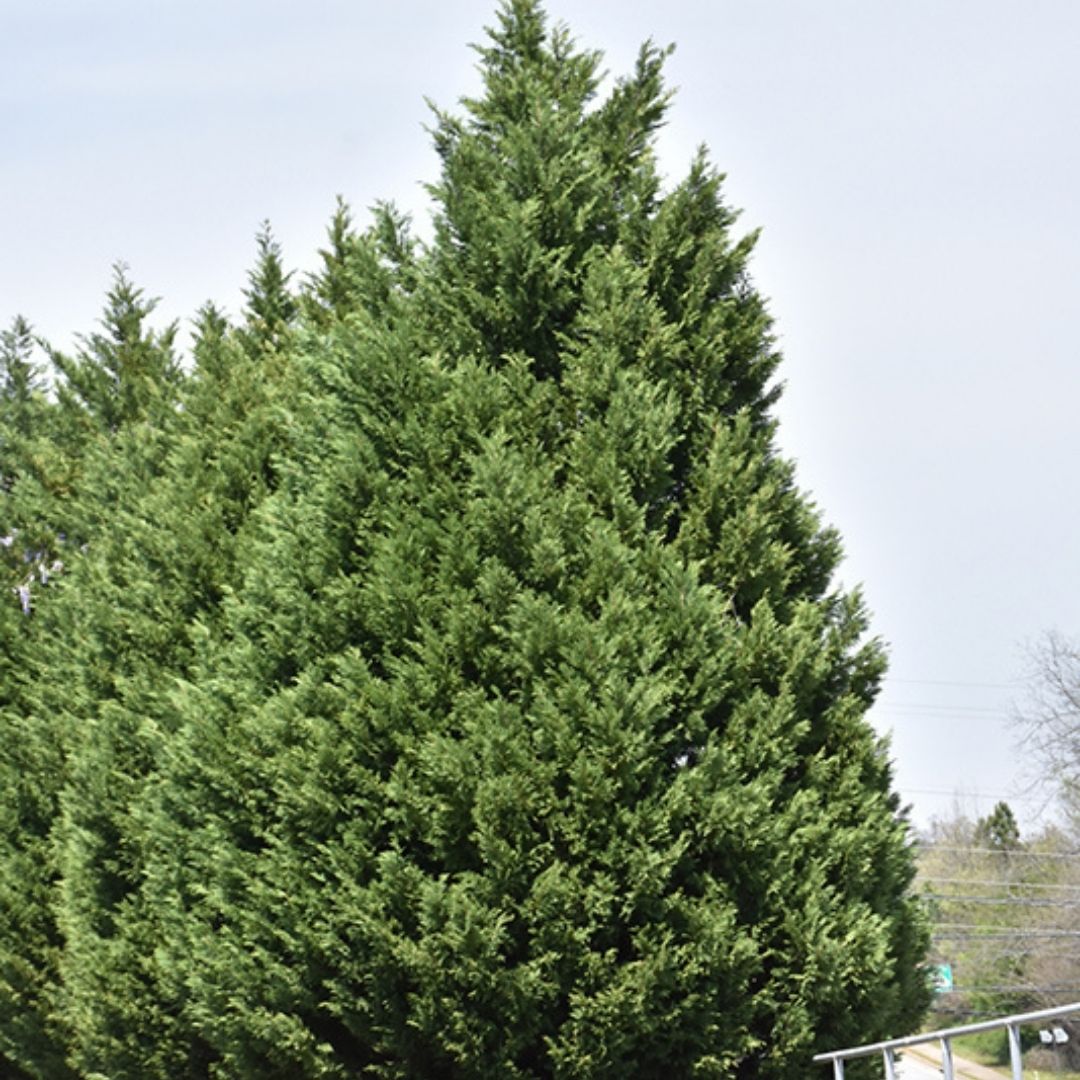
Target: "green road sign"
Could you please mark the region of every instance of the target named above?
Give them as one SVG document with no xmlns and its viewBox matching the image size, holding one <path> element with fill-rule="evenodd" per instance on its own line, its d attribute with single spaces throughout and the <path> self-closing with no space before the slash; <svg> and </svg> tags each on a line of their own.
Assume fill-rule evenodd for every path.
<svg viewBox="0 0 1080 1080">
<path fill-rule="evenodd" d="M 936 994 L 942 994 L 950 992 L 954 989 L 954 984 L 952 968 L 950 964 L 937 964 L 930 967 L 930 978 Z"/>
</svg>

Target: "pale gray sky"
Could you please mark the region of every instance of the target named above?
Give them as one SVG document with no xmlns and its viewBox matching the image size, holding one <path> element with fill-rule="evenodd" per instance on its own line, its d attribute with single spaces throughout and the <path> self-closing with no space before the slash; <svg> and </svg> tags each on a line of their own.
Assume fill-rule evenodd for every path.
<svg viewBox="0 0 1080 1080">
<path fill-rule="evenodd" d="M 1080 277 L 1077 122 L 1080 112 L 1080 6 L 1068 0 L 817 0 L 663 0 L 553 0 L 548 10 L 623 73 L 645 37 L 678 44 L 668 74 L 678 93 L 661 146 L 666 172 L 678 178 L 701 141 L 728 176 L 727 192 L 747 228 L 763 226 L 754 277 L 770 299 L 786 358 L 780 441 L 849 551 L 844 580 L 863 583 L 877 632 L 891 643 L 891 676 L 874 718 L 892 737 L 899 786 L 920 824 L 958 803 L 972 814 L 1008 795 L 1026 823 L 1038 807 L 1023 797 L 1024 757 L 1006 720 L 1024 662 L 1023 645 L 1049 627 L 1080 634 L 1076 469 L 1080 456 L 1077 288 Z M 0 0 L 0 323 L 21 312 L 58 345 L 93 327 L 115 260 L 123 259 L 168 317 L 187 318 L 208 297 L 237 308 L 259 222 L 269 217 L 291 266 L 310 269 L 338 192 L 361 213 L 376 199 L 391 198 L 425 222 L 424 181 L 435 177 L 424 96 L 446 106 L 478 86 L 468 41 L 478 41 L 495 8 L 489 0 L 400 1 L 146 0 Z"/>
</svg>

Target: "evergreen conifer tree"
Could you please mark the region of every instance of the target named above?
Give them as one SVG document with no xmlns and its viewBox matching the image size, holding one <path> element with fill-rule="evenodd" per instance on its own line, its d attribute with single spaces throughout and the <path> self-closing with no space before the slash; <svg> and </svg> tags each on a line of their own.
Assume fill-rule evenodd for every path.
<svg viewBox="0 0 1080 1080">
<path fill-rule="evenodd" d="M 153 487 L 171 435 L 181 377 L 173 349 L 175 327 L 158 334 L 144 324 L 154 306 L 118 267 L 98 332 L 89 336 L 74 359 L 50 350 L 58 378 L 55 403 L 37 399 L 24 467 L 5 501 L 26 579 L 18 587 L 24 616 L 17 668 L 4 682 L 0 713 L 0 821 L 0 875 L 3 879 L 0 956 L 0 1048 L 9 1068 L 47 1077 L 66 1075 L 67 1031 L 78 1021 L 65 1015 L 63 973 L 72 955 L 86 955 L 86 941 L 72 942 L 56 897 L 66 886 L 59 853 L 58 825 L 72 779 L 72 749 L 77 742 L 91 739 L 125 675 L 129 646 L 138 631 L 131 617 L 130 596 L 151 593 L 157 585 L 144 564 L 116 562 L 115 575 L 128 574 L 111 592 L 101 588 L 110 567 L 104 535 L 131 524 L 134 502 Z M 105 761 L 95 775 L 95 791 L 112 795 L 124 784 L 123 772 Z M 100 853 L 104 870 L 120 856 L 120 833 Z"/>
<path fill-rule="evenodd" d="M 62 548 L 57 531 L 63 519 L 64 483 L 72 471 L 54 441 L 56 407 L 45 399 L 42 367 L 34 361 L 35 344 L 29 324 L 18 318 L 0 338 L 0 612 L 0 1070 L 18 1079 L 28 1075 L 66 1076 L 62 1036 L 55 1023 L 54 974 L 61 940 L 52 916 L 49 830 L 55 817 L 58 779 L 62 771 L 62 757 L 51 730 L 28 715 L 26 701 L 34 681 L 34 661 L 43 639 L 41 611 L 50 577 L 62 572 Z"/>
<path fill-rule="evenodd" d="M 250 286 L 246 327 L 235 332 L 212 304 L 203 308 L 196 323 L 195 366 L 154 470 L 133 470 L 149 482 L 120 500 L 92 545 L 63 613 L 70 623 L 58 640 L 66 643 L 47 660 L 51 671 L 67 671 L 63 716 L 72 735 L 61 813 L 53 829 L 61 883 L 57 913 L 66 940 L 59 971 L 61 1012 L 68 1026 L 69 1056 L 80 1073 L 156 1077 L 203 1075 L 213 1055 L 191 1029 L 183 1027 L 177 997 L 168 988 L 159 963 L 160 941 L 169 930 L 147 898 L 143 806 L 160 758 L 167 754 L 174 713 L 173 690 L 214 625 L 223 597 L 229 590 L 248 515 L 275 484 L 274 459 L 289 439 L 294 360 L 281 346 L 293 313 L 276 247 L 264 229 Z"/>
<path fill-rule="evenodd" d="M 57 824 L 71 778 L 70 759 L 73 737 L 89 738 L 121 672 L 128 639 L 117 633 L 94 655 L 110 627 L 129 621 L 131 592 L 153 590 L 144 565 L 108 598 L 94 594 L 95 570 L 108 565 L 101 543 L 105 530 L 127 518 L 138 496 L 152 486 L 176 412 L 180 374 L 173 349 L 174 327 L 158 335 L 144 325 L 153 305 L 118 267 L 99 332 L 88 337 L 75 358 L 50 350 L 57 377 L 55 402 L 33 394 L 31 423 L 22 439 L 24 465 L 3 504 L 11 523 L 5 529 L 26 575 L 17 588 L 24 617 L 17 645 L 18 669 L 4 679 L 0 715 L 3 748 L 0 752 L 0 874 L 3 878 L 0 989 L 0 1050 L 8 1068 L 48 1077 L 67 1075 L 63 985 L 65 927 L 55 899 L 65 882 L 57 858 Z M 119 774 L 97 774 L 97 787 L 107 792 Z M 119 836 L 103 855 L 106 864 L 119 856 Z"/>
<path fill-rule="evenodd" d="M 715 171 L 699 156 L 682 185 L 661 194 L 650 145 L 665 108 L 660 51 L 645 47 L 633 74 L 597 105 L 597 58 L 546 26 L 536 3 L 514 0 L 482 52 L 485 93 L 461 118 L 441 115 L 435 139 L 444 164 L 435 246 L 382 312 L 360 310 L 296 345 L 315 380 L 307 435 L 280 488 L 260 509 L 241 584 L 227 602 L 221 636 L 178 694 L 178 730 L 156 792 L 157 880 L 174 935 L 165 949 L 190 1021 L 233 1075 L 576 1076 L 686 1075 L 769 1078 L 811 1075 L 814 1049 L 892 1034 L 915 1023 L 926 1003 L 923 926 L 909 890 L 912 859 L 884 748 L 863 718 L 884 667 L 858 598 L 831 590 L 839 548 L 773 446 L 774 352 L 767 313 L 746 272 L 753 239 L 736 239 Z"/>
<path fill-rule="evenodd" d="M 741 237 L 704 152 L 674 189 L 662 191 L 652 145 L 667 108 L 662 50 L 646 45 L 630 75 L 600 98 L 599 58 L 547 23 L 537 0 L 507 0 L 480 54 L 484 91 L 459 114 L 437 113 L 436 239 L 425 251 L 389 205 L 360 233 L 339 203 L 319 273 L 294 291 L 268 226 L 260 232 L 243 325 L 234 330 L 212 305 L 200 312 L 192 379 L 180 379 L 170 331 L 146 330 L 151 306 L 119 271 L 104 326 L 75 359 L 57 358 L 74 461 L 71 535 L 88 545 L 35 621 L 33 664 L 0 685 L 0 1052 L 9 1071 L 39 1077 L 647 1077 L 662 1074 L 764 1080 L 814 1075 L 814 1050 L 896 1034 L 916 1023 L 926 1004 L 925 929 L 910 890 L 913 857 L 883 746 L 864 718 L 885 664 L 858 597 L 832 585 L 841 550 L 774 445 L 777 354 L 764 304 L 748 276 L 753 236 Z"/>
<path fill-rule="evenodd" d="M 217 1055 L 182 1013 L 186 990 L 174 979 L 163 943 L 174 936 L 166 908 L 154 899 L 175 874 L 155 877 L 145 823 L 162 759 L 173 753 L 174 695 L 203 650 L 214 652 L 224 599 L 235 587 L 234 574 L 250 540 L 252 512 L 278 483 L 277 468 L 294 453 L 288 447 L 304 405 L 299 352 L 291 345 L 296 303 L 286 291 L 278 250 L 264 229 L 251 282 L 245 326 L 234 332 L 212 304 L 200 311 L 194 351 L 195 367 L 151 482 L 114 505 L 110 522 L 96 537 L 60 611 L 67 623 L 44 663 L 54 680 L 63 671 L 65 729 L 72 732 L 60 813 L 52 828 L 61 885 L 56 913 L 65 939 L 57 976 L 60 1013 L 68 1027 L 69 1058 L 80 1073 L 140 1077 L 202 1076 Z"/>
<path fill-rule="evenodd" d="M 50 832 L 62 770 L 62 755 L 50 727 L 29 715 L 27 701 L 34 687 L 36 658 L 48 633 L 41 621 L 56 578 L 70 559 L 63 531 L 70 519 L 71 481 L 79 470 L 63 435 L 56 404 L 47 398 L 43 366 L 35 360 L 38 344 L 27 321 L 19 317 L 0 337 L 0 724 L 0 1061 L 6 1076 L 34 1075 L 38 1064 L 47 1076 L 65 1076 L 63 1041 L 55 1023 L 54 974 L 61 940 L 51 910 Z"/>
</svg>

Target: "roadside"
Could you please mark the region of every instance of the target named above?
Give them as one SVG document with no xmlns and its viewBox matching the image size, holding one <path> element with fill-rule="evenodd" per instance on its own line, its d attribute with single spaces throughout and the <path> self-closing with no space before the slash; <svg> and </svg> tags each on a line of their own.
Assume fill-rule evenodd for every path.
<svg viewBox="0 0 1080 1080">
<path fill-rule="evenodd" d="M 953 1058 L 955 1080 L 1000 1080 L 1010 1074 L 957 1056 L 954 1051 Z M 905 1053 L 940 1071 L 942 1060 L 940 1047 L 931 1042 L 907 1049 Z"/>
</svg>

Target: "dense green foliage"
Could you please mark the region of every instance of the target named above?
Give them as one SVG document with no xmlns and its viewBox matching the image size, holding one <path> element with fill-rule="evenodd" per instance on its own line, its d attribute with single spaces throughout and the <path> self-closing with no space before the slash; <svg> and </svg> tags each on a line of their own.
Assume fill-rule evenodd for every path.
<svg viewBox="0 0 1080 1080">
<path fill-rule="evenodd" d="M 53 355 L 57 393 L 45 396 L 30 331 L 21 321 L 3 338 L 0 523 L 10 598 L 0 605 L 0 1059 L 10 1074 L 40 1077 L 775 1077 L 814 1076 L 813 1052 L 907 1031 L 926 1008 L 925 930 L 911 895 L 912 855 L 883 747 L 864 718 L 884 667 L 858 598 L 830 584 L 841 552 L 774 447 L 775 353 L 767 313 L 747 274 L 752 238 L 738 238 L 715 171 L 700 155 L 681 184 L 662 192 L 651 147 L 667 106 L 660 51 L 646 45 L 632 74 L 599 100 L 599 58 L 548 27 L 533 0 L 512 0 L 481 53 L 485 92 L 459 115 L 437 114 L 436 236 L 423 247 L 389 206 L 362 232 L 339 205 L 319 273 L 296 287 L 264 229 L 239 326 L 208 305 L 198 316 L 192 370 L 177 365 L 174 329 L 150 330 L 151 305 L 119 270 L 101 326 L 74 358 Z"/>
</svg>

